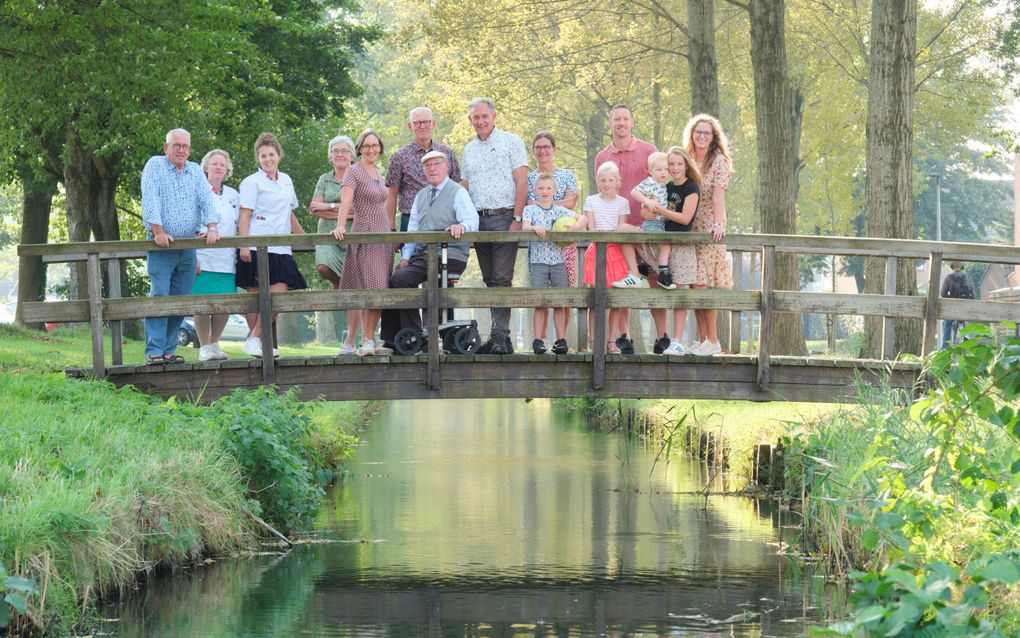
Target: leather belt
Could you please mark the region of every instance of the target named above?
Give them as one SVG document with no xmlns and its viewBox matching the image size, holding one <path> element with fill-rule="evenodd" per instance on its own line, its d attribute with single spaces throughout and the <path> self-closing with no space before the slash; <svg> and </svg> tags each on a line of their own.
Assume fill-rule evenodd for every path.
<svg viewBox="0 0 1020 638">
<path fill-rule="evenodd" d="M 488 217 L 501 215 L 506 214 L 512 214 L 514 209 L 511 207 L 504 208 L 479 209 L 478 213 L 480 217 Z"/>
</svg>

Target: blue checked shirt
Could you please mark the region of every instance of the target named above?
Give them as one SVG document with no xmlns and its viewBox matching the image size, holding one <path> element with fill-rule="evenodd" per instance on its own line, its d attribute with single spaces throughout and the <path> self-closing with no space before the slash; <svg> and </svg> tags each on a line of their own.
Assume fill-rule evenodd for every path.
<svg viewBox="0 0 1020 638">
<path fill-rule="evenodd" d="M 173 238 L 193 238 L 199 231 L 201 226 L 211 223 L 219 223 L 220 219 L 212 194 L 211 186 L 197 163 L 187 162 L 183 171 L 178 171 L 165 155 L 150 157 L 143 169 L 141 179 L 142 205 L 142 219 L 150 237 L 152 236 L 151 224 L 159 225 Z"/>
</svg>

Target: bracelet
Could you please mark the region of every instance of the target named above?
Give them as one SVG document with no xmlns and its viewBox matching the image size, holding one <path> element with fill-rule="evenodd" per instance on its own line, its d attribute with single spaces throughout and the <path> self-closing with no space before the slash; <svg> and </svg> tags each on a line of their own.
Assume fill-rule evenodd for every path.
<svg viewBox="0 0 1020 638">
<path fill-rule="evenodd" d="M 717 229 L 724 229 L 725 225 L 721 223 L 713 223 L 710 228 Z"/>
</svg>

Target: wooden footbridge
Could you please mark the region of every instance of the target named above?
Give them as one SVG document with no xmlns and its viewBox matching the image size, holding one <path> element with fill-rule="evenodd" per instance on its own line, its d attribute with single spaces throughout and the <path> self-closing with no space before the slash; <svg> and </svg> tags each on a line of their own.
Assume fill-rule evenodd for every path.
<svg viewBox="0 0 1020 638">
<path fill-rule="evenodd" d="M 39 256 L 49 262 L 87 262 L 88 298 L 71 301 L 24 303 L 25 322 L 90 322 L 93 336 L 92 369 L 68 369 L 70 376 L 104 378 L 117 385 L 132 385 L 145 392 L 208 402 L 239 388 L 263 384 L 298 389 L 302 397 L 335 400 L 531 397 L 628 397 L 841 402 L 855 399 L 854 384 L 860 382 L 909 389 L 917 384 L 919 364 L 894 360 L 893 321 L 904 318 L 924 321 L 923 353 L 936 348 L 938 319 L 1020 322 L 1020 302 L 940 299 L 937 294 L 944 259 L 1020 265 L 1020 247 L 899 240 L 770 235 L 732 235 L 727 238 L 737 284 L 734 290 L 618 290 L 599 285 L 590 289 L 467 288 L 444 289 L 437 285 L 437 258 L 427 285 L 420 289 L 268 292 L 202 296 L 120 298 L 120 260 L 143 258 L 151 242 L 135 241 L 18 246 L 21 256 Z M 531 308 L 556 306 L 578 308 L 579 343 L 586 343 L 584 312 L 595 313 L 594 352 L 568 355 L 443 355 L 438 338 L 429 340 L 427 351 L 415 356 L 309 357 L 152 365 L 123 364 L 120 322 L 150 316 L 202 313 L 260 313 L 265 326 L 272 312 L 320 311 L 377 308 L 423 308 L 429 334 L 437 334 L 441 308 L 501 307 Z M 605 319 L 609 307 L 716 309 L 730 315 L 730 335 L 719 335 L 731 352 L 741 352 L 740 313 L 757 313 L 758 334 L 754 353 L 709 356 L 607 355 Z M 883 360 L 776 356 L 771 351 L 775 313 L 807 313 L 881 316 L 883 320 Z M 848 294 L 775 290 L 773 283 L 777 253 L 870 257 L 885 260 L 885 294 Z M 290 244 L 300 251 L 335 241 L 328 234 L 222 238 L 218 247 L 256 246 L 258 272 L 268 272 L 268 246 Z M 897 261 L 929 262 L 928 297 L 895 295 Z M 634 242 L 634 233 L 560 233 L 556 241 L 596 242 L 596 282 L 604 282 L 606 241 Z M 469 241 L 538 241 L 533 234 L 481 232 L 465 235 Z M 440 233 L 407 233 L 399 238 L 427 245 L 434 256 L 448 236 Z M 665 233 L 653 240 L 676 244 L 706 242 L 709 235 Z M 347 243 L 393 243 L 393 234 L 347 234 Z M 742 286 L 744 259 L 749 256 L 757 262 L 758 280 Z M 113 337 L 110 357 L 104 351 L 103 330 L 108 321 Z M 174 248 L 203 247 L 202 239 L 175 241 Z M 103 295 L 102 261 L 108 265 L 107 295 Z"/>
</svg>

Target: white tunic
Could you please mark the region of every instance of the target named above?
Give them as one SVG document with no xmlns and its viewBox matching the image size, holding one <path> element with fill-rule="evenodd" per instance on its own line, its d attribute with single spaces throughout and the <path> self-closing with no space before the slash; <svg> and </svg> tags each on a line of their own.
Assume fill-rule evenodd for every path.
<svg viewBox="0 0 1020 638">
<path fill-rule="evenodd" d="M 249 235 L 291 234 L 291 216 L 292 210 L 299 207 L 291 178 L 283 172 L 278 172 L 276 181 L 271 180 L 261 168 L 257 172 L 245 178 L 240 185 L 240 207 L 252 209 L 249 227 Z M 271 246 L 268 252 L 285 255 L 292 254 L 291 246 Z"/>
</svg>

